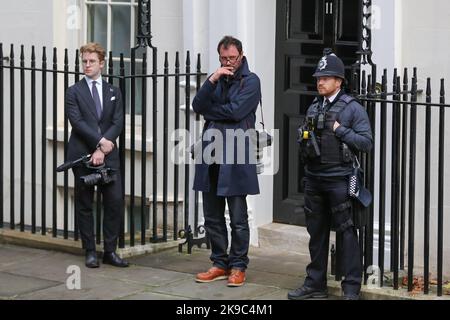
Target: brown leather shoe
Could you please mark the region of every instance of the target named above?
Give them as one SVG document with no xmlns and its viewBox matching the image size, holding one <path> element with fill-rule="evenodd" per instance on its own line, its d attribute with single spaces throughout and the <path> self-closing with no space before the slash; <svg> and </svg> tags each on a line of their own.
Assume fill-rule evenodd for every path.
<svg viewBox="0 0 450 320">
<path fill-rule="evenodd" d="M 230 276 L 228 278 L 228 282 L 227 286 L 231 287 L 235 287 L 242 286 L 245 282 L 245 271 L 242 271 L 238 269 L 232 269 L 231 272 Z"/>
<path fill-rule="evenodd" d="M 229 272 L 226 270 L 216 267 L 212 267 L 206 272 L 202 273 L 198 273 L 196 276 L 196 282 L 206 283 L 218 280 L 223 280 L 228 278 Z"/>
</svg>

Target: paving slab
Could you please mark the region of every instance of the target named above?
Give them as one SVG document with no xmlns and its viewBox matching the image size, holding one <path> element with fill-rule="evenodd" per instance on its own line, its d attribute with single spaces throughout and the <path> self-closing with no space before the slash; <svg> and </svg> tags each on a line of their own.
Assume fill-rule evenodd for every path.
<svg viewBox="0 0 450 320">
<path fill-rule="evenodd" d="M 74 266 L 79 267 L 82 275 L 96 274 L 96 269 L 90 269 L 84 266 L 84 257 L 68 254 L 50 251 L 47 255 L 39 255 L 29 259 L 26 263 L 16 263 L 3 268 L 4 270 L 14 274 L 23 275 L 27 275 L 44 279 L 56 281 L 65 282 L 67 277 L 71 274 L 67 273 L 69 267 Z"/>
<path fill-rule="evenodd" d="M 247 282 L 260 284 L 266 286 L 272 286 L 288 290 L 296 288 L 302 284 L 305 276 L 295 276 L 287 274 L 262 271 L 256 270 L 251 268 L 247 270 L 246 275 Z"/>
<path fill-rule="evenodd" d="M 0 270 L 4 270 L 4 269 L 15 265 L 26 264 L 30 261 L 38 257 L 43 257 L 47 256 L 52 253 L 48 252 L 50 251 L 29 248 L 25 247 L 14 246 L 2 244 L 0 244 Z"/>
<path fill-rule="evenodd" d="M 60 285 L 60 282 L 51 281 L 27 276 L 23 276 L 12 274 L 5 272 L 0 272 L 0 299 L 12 299 L 22 294 L 24 294 L 38 290 L 45 289 L 53 287 Z"/>
<path fill-rule="evenodd" d="M 174 295 L 170 295 L 152 292 L 150 291 L 143 291 L 145 292 L 140 292 L 132 295 L 121 298 L 121 300 L 192 300 L 192 299 L 185 297 L 178 296 Z"/>
<path fill-rule="evenodd" d="M 123 297 L 138 293 L 143 291 L 146 287 L 128 283 L 121 281 L 116 281 L 109 279 L 90 278 L 81 278 L 81 289 L 69 290 L 65 283 L 58 286 L 36 291 L 26 294 L 18 296 L 17 299 L 30 300 L 110 300 L 119 299 Z"/>
<path fill-rule="evenodd" d="M 193 278 L 174 283 L 168 286 L 162 287 L 157 290 L 153 290 L 159 293 L 173 295 L 177 295 L 196 299 L 219 300 L 245 300 L 257 297 L 270 292 L 277 290 L 277 288 L 263 286 L 246 282 L 242 287 L 227 287 L 227 280 L 221 280 L 208 283 L 196 283 Z"/>
<path fill-rule="evenodd" d="M 169 285 L 172 283 L 187 279 L 192 279 L 192 275 L 180 272 L 166 270 L 148 267 L 144 267 L 132 264 L 129 268 L 124 269 L 102 264 L 101 267 L 96 270 L 96 276 L 105 278 L 106 279 L 119 279 L 128 283 L 133 283 L 153 287 L 157 287 Z"/>
<path fill-rule="evenodd" d="M 170 251 L 162 252 L 151 255 L 143 256 L 129 259 L 130 262 L 137 265 L 180 272 L 194 274 L 205 271 L 212 266 L 209 257 L 209 251 L 205 250 L 193 250 L 193 254 L 181 253 L 177 251 Z"/>
</svg>

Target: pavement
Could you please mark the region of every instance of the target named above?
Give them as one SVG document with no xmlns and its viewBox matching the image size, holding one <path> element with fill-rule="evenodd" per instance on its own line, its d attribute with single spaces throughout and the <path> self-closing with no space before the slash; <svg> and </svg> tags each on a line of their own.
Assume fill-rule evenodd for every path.
<svg viewBox="0 0 450 320">
<path fill-rule="evenodd" d="M 8 244 L 0 244 L 0 299 L 13 300 L 164 300 L 285 300 L 288 291 L 297 287 L 303 283 L 306 266 L 310 257 L 301 254 L 251 247 L 249 254 L 250 263 L 246 273 L 247 281 L 242 287 L 232 288 L 226 286 L 226 281 L 217 281 L 210 283 L 195 283 L 195 273 L 206 271 L 211 265 L 209 259 L 210 250 L 194 247 L 191 255 L 186 253 L 186 247 L 181 254 L 176 247 L 153 253 L 127 258 L 131 264 L 129 268 L 123 269 L 101 264 L 101 268 L 91 269 L 84 267 L 84 256 L 47 249 L 38 249 Z M 362 297 L 367 300 L 380 299 L 436 299 L 436 295 L 412 297 L 402 290 L 372 289 L 363 286 Z M 330 275 L 328 300 L 339 300 L 341 293 L 339 284 Z"/>
<path fill-rule="evenodd" d="M 152 254 L 129 258 L 130 268 L 123 269 L 103 264 L 97 269 L 85 268 L 83 256 L 49 250 L 35 249 L 7 244 L 0 247 L 0 299 L 27 300 L 77 299 L 138 300 L 187 300 L 191 299 L 214 300 L 250 300 L 254 299 L 273 300 L 286 299 L 287 292 L 301 283 L 301 257 L 292 254 L 287 260 L 285 256 L 275 253 L 268 255 L 260 248 L 252 248 L 249 255 L 251 266 L 247 273 L 247 281 L 244 286 L 237 288 L 228 288 L 225 281 L 218 281 L 210 283 L 198 283 L 194 281 L 196 273 L 205 271 L 210 267 L 209 250 L 194 247 L 192 254 L 181 253 L 175 248 Z M 77 289 L 76 273 L 80 275 Z"/>
</svg>

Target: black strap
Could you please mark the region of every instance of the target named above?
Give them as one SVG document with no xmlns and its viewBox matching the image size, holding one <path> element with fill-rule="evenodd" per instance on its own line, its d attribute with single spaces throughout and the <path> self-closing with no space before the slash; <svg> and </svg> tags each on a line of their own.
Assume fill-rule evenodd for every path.
<svg viewBox="0 0 450 320">
<path fill-rule="evenodd" d="M 262 106 L 263 108 L 262 103 L 262 97 L 259 102 L 259 103 L 261 106 L 260 111 L 261 109 L 261 120 L 260 124 L 261 124 L 264 132 L 265 129 L 264 122 L 263 113 Z"/>
<path fill-rule="evenodd" d="M 260 123 L 262 126 L 263 131 L 265 131 L 265 127 L 263 113 L 262 97 L 259 102 L 259 103 L 261 106 L 261 121 Z M 244 77 L 241 77 L 240 84 L 240 89 L 242 89 L 244 84 Z M 250 74 L 252 74 L 251 72 Z"/>
<path fill-rule="evenodd" d="M 341 233 L 347 229 L 348 228 L 354 226 L 354 224 L 352 220 L 353 219 L 348 219 L 348 220 L 339 226 L 336 230 L 337 233 Z"/>
<path fill-rule="evenodd" d="M 332 208 L 331 209 L 332 214 L 334 214 L 338 212 L 341 212 L 347 209 L 352 207 L 352 205 L 350 201 L 346 201 L 346 202 L 340 204 Z"/>
</svg>

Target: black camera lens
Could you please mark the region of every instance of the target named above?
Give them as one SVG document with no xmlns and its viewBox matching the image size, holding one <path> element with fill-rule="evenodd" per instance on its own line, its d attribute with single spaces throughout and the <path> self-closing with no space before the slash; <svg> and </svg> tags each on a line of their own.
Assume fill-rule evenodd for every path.
<svg viewBox="0 0 450 320">
<path fill-rule="evenodd" d="M 101 174 L 97 173 L 94 173 L 92 174 L 80 177 L 84 184 L 89 185 L 94 185 L 98 183 L 101 179 L 102 178 Z"/>
</svg>

